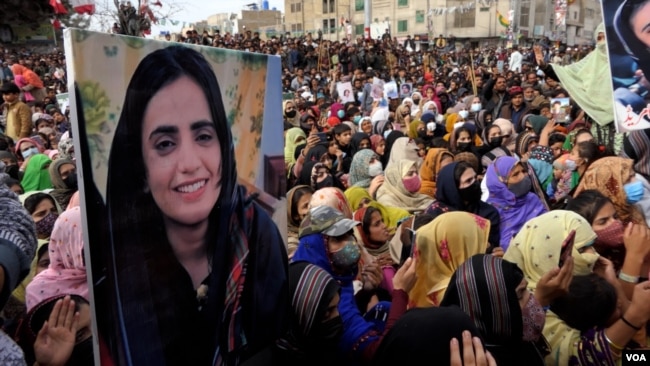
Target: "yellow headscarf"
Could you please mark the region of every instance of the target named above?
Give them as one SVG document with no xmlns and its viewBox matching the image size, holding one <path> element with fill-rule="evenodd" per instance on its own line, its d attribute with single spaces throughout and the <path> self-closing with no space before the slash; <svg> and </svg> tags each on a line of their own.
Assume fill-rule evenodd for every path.
<svg viewBox="0 0 650 366">
<path fill-rule="evenodd" d="M 366 189 L 359 187 L 350 187 L 345 191 L 345 195 L 348 201 L 351 210 L 356 211 L 360 206 L 361 202 L 365 199 L 370 200 L 368 206 L 376 208 L 379 210 L 381 215 L 384 220 L 391 235 L 394 233 L 396 228 L 400 222 L 410 216 L 409 212 L 401 208 L 385 206 L 372 199 L 372 198 Z"/>
<path fill-rule="evenodd" d="M 13 297 L 19 301 L 24 304 L 25 302 L 26 286 L 31 282 L 34 277 L 36 273 L 37 266 L 38 260 L 38 252 L 44 245 L 49 243 L 49 240 L 38 239 L 37 249 L 36 251 L 37 255 L 35 255 L 30 267 L 30 271 L 26 278 L 20 283 L 12 293 Z"/>
<path fill-rule="evenodd" d="M 453 273 L 461 264 L 474 255 L 483 253 L 487 250 L 490 222 L 482 217 L 461 211 L 446 212 L 416 231 L 416 248 L 415 252 L 417 281 L 409 294 L 411 306 L 420 307 L 438 306 L 443 297 Z"/>
</svg>

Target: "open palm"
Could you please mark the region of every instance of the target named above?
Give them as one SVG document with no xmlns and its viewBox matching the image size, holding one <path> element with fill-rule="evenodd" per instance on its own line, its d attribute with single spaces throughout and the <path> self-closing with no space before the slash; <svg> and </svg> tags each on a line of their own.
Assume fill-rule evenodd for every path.
<svg viewBox="0 0 650 366">
<path fill-rule="evenodd" d="M 45 322 L 38 334 L 34 345 L 34 349 L 36 360 L 39 365 L 49 365 L 54 366 L 66 364 L 74 348 L 79 319 L 79 313 L 75 311 L 75 303 L 68 295 L 64 298 L 57 301 L 50 315 L 49 320 Z"/>
</svg>

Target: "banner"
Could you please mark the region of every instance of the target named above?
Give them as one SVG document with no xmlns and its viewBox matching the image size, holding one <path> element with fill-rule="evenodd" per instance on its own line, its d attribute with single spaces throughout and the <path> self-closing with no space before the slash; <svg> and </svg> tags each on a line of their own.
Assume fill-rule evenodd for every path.
<svg viewBox="0 0 650 366">
<path fill-rule="evenodd" d="M 203 364 L 235 350 L 211 341 L 216 328 L 208 329 L 209 319 L 218 319 L 223 332 L 238 321 L 231 309 L 239 309 L 244 317 L 271 318 L 277 314 L 252 313 L 249 307 L 237 305 L 242 289 L 256 284 L 281 295 L 284 290 L 275 286 L 286 278 L 286 253 L 279 227 L 286 232 L 286 224 L 276 224 L 269 218 L 278 210 L 277 217 L 286 217 L 286 206 L 282 206 L 286 190 L 280 105 L 282 100 L 280 58 L 260 54 L 70 29 L 64 31 L 65 52 L 68 69 L 71 117 L 73 129 L 85 240 L 85 255 L 95 330 L 95 364 L 108 358 L 116 365 L 179 364 L 178 354 L 189 364 Z M 217 287 L 230 294 L 220 303 L 208 302 L 208 294 L 215 296 Z M 245 333 L 233 335 L 231 347 L 245 347 Z M 259 284 L 255 280 L 269 271 L 278 279 Z M 247 255 L 254 250 L 263 260 L 252 262 Z M 190 251 L 196 260 L 185 261 Z"/>
<path fill-rule="evenodd" d="M 650 84 L 647 79 L 650 75 L 650 44 L 645 33 L 636 32 L 629 19 L 644 19 L 642 15 L 634 18 L 637 1 L 601 0 L 605 19 L 605 27 L 610 68 L 612 77 L 610 82 L 612 83 L 614 92 L 614 116 L 618 132 L 623 132 L 650 128 Z"/>
</svg>

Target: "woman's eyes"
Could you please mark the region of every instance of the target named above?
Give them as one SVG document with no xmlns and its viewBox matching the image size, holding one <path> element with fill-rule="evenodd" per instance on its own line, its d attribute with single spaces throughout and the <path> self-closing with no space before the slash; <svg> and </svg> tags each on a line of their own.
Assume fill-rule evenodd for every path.
<svg viewBox="0 0 650 366">
<path fill-rule="evenodd" d="M 163 150 L 167 150 L 175 145 L 171 140 L 164 140 L 155 144 L 155 149 L 161 151 Z"/>
</svg>

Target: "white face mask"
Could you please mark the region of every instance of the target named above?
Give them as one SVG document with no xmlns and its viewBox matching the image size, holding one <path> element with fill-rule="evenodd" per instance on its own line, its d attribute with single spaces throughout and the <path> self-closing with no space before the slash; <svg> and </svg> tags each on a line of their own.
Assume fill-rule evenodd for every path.
<svg viewBox="0 0 650 366">
<path fill-rule="evenodd" d="M 471 111 L 475 113 L 480 111 L 482 108 L 482 104 L 480 103 L 473 103 L 471 106 Z"/>
<path fill-rule="evenodd" d="M 24 159 L 26 159 L 31 156 L 39 153 L 39 150 L 35 147 L 33 147 L 21 152 Z"/>
<path fill-rule="evenodd" d="M 426 127 L 428 130 L 432 132 L 435 131 L 436 127 L 436 124 L 434 122 L 430 122 L 428 123 L 427 123 Z"/>
<path fill-rule="evenodd" d="M 467 110 L 462 110 L 458 112 L 459 116 L 463 119 L 466 119 L 468 117 L 469 113 Z"/>
<path fill-rule="evenodd" d="M 439 114 L 439 115 L 436 116 L 436 120 L 438 123 L 442 123 L 444 120 L 444 116 Z"/>
<path fill-rule="evenodd" d="M 381 162 L 375 162 L 369 166 L 368 172 L 369 176 L 374 177 L 375 177 L 382 174 L 383 172 L 383 168 Z"/>
</svg>

